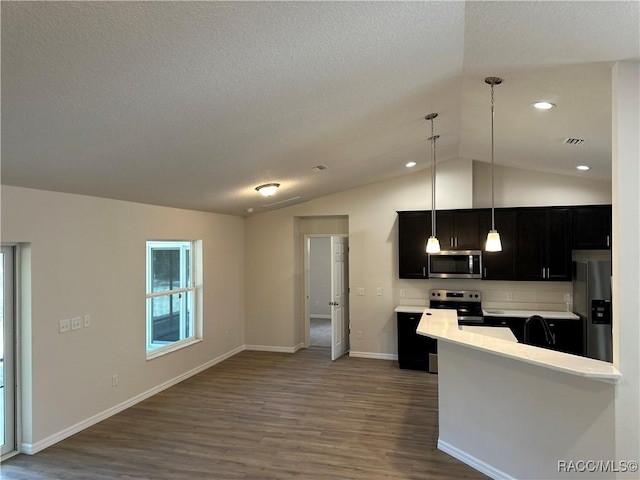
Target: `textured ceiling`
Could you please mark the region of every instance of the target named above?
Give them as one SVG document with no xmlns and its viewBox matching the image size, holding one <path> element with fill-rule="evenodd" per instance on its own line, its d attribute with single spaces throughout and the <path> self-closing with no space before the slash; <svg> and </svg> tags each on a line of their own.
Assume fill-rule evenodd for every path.
<svg viewBox="0 0 640 480">
<path fill-rule="evenodd" d="M 2 183 L 239 215 L 251 206 L 257 213 L 406 173 L 405 162 L 414 159 L 422 169 L 429 164 L 427 141 L 429 127 L 422 117 L 435 110 L 439 162 L 458 157 L 489 161 L 489 87 L 483 82 L 484 76 L 501 75 L 505 82 L 496 88 L 496 163 L 574 175 L 576 163 L 592 164 L 591 178 L 610 178 L 611 122 L 611 61 L 639 59 L 639 2 L 229 2 L 2 2 Z M 265 201 L 253 188 L 269 181 L 283 184 L 277 195 Z M 545 113 L 532 110 L 531 102 L 544 98 L 557 102 L 558 107 Z M 588 138 L 586 145 L 572 148 L 560 142 L 566 137 Z M 324 163 L 330 168 L 318 174 L 310 169 Z"/>
</svg>

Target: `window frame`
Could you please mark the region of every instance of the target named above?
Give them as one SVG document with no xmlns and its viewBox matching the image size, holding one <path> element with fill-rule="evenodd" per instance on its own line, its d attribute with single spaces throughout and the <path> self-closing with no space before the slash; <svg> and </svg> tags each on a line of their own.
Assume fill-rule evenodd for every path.
<svg viewBox="0 0 640 480">
<path fill-rule="evenodd" d="M 180 349 L 201 341 L 202 337 L 200 300 L 201 294 L 201 271 L 200 267 L 201 249 L 201 242 L 192 240 L 146 240 L 146 258 L 145 265 L 146 269 L 145 308 L 145 348 L 147 360 L 155 358 Z M 152 326 L 153 318 L 152 303 L 155 298 L 167 297 L 179 294 L 184 296 L 180 306 L 180 332 L 178 340 L 163 342 L 153 341 L 152 336 L 153 330 Z M 165 290 L 153 292 L 153 252 L 160 250 L 174 250 L 180 248 L 180 275 L 179 288 Z M 184 315 L 190 309 L 191 314 L 188 322 L 183 321 Z M 188 250 L 188 264 L 185 257 Z M 187 277 L 186 269 L 187 265 L 189 270 Z"/>
</svg>

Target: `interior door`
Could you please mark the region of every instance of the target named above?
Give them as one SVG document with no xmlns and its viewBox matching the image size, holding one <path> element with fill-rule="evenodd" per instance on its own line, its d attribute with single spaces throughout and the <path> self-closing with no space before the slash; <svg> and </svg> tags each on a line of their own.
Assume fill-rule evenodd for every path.
<svg viewBox="0 0 640 480">
<path fill-rule="evenodd" d="M 336 360 L 343 355 L 349 350 L 349 331 L 347 266 L 348 264 L 348 241 L 346 237 L 336 236 L 331 236 L 331 302 L 332 348 L 331 347 L 332 360 Z"/>
<path fill-rule="evenodd" d="M 15 335 L 14 310 L 14 248 L 2 246 L 0 250 L 0 380 L 0 409 L 2 414 L 0 418 L 0 455 L 3 456 L 10 452 L 14 451 L 16 447 L 15 440 L 15 357 L 14 353 Z"/>
</svg>

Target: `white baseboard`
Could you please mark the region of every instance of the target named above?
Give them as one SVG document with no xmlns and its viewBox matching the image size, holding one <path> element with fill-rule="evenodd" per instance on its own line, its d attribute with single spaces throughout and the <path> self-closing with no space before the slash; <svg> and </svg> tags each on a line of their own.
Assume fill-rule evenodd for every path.
<svg viewBox="0 0 640 480">
<path fill-rule="evenodd" d="M 245 345 L 243 350 L 254 351 L 259 351 L 279 353 L 294 353 L 298 350 L 303 347 L 302 343 L 292 347 L 273 346 L 263 345 Z"/>
<path fill-rule="evenodd" d="M 397 354 L 374 353 L 370 352 L 364 352 L 350 351 L 349 354 L 350 357 L 361 358 L 376 359 L 393 361 L 397 361 L 398 357 Z"/>
<path fill-rule="evenodd" d="M 331 319 L 331 315 L 321 314 L 309 314 L 309 317 L 312 318 L 327 319 Z"/>
<path fill-rule="evenodd" d="M 108 418 L 152 396 L 231 357 L 243 351 L 246 347 L 240 346 L 231 351 L 224 354 L 199 366 L 163 383 L 93 416 L 44 439 L 33 444 L 27 443 L 22 443 L 20 453 L 31 455 L 35 454 L 44 449 L 99 422 Z"/>
<path fill-rule="evenodd" d="M 470 455 L 463 451 L 439 439 L 437 445 L 438 449 L 444 452 L 466 464 L 478 471 L 486 475 L 495 480 L 516 480 L 515 478 Z"/>
</svg>

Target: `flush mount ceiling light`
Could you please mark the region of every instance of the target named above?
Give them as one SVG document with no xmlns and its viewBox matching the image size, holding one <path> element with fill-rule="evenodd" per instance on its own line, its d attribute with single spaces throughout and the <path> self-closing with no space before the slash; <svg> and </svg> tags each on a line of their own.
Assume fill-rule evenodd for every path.
<svg viewBox="0 0 640 480">
<path fill-rule="evenodd" d="M 278 189 L 280 185 L 279 183 L 271 183 L 267 184 L 261 185 L 254 189 L 264 196 L 267 197 L 274 195 Z"/>
<path fill-rule="evenodd" d="M 550 102 L 544 101 L 540 101 L 532 104 L 536 109 L 544 110 L 548 110 L 554 108 L 556 105 Z"/>
<path fill-rule="evenodd" d="M 409 168 L 413 167 L 417 164 L 416 163 L 415 161 L 412 161 L 408 162 L 405 166 Z"/>
<path fill-rule="evenodd" d="M 578 170 L 585 171 L 590 170 L 590 167 L 586 165 L 580 165 L 576 167 Z"/>
<path fill-rule="evenodd" d="M 494 187 L 494 86 L 502 83 L 502 79 L 497 77 L 487 77 L 484 82 L 491 86 L 491 223 L 492 227 L 487 236 L 485 250 L 489 252 L 498 252 L 502 251 L 501 241 L 499 234 L 495 228 Z"/>
<path fill-rule="evenodd" d="M 435 182 L 436 178 L 436 141 L 439 135 L 434 135 L 433 119 L 437 117 L 438 113 L 431 113 L 424 118 L 431 122 L 431 136 L 428 138 L 431 142 L 432 157 L 431 180 L 431 187 L 432 199 L 431 203 L 432 207 L 431 219 L 432 233 L 427 242 L 426 249 L 427 253 L 440 253 L 440 244 L 436 236 L 436 212 L 435 208 L 436 198 Z"/>
</svg>

